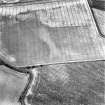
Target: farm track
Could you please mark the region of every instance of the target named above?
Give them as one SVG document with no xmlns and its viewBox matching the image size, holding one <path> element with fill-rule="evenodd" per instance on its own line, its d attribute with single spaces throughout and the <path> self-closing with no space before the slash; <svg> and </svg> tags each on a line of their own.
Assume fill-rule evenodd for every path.
<svg viewBox="0 0 105 105">
<path fill-rule="evenodd" d="M 22 105 L 29 105 L 28 101 L 29 101 L 27 97 L 30 95 L 30 90 L 31 92 L 31 105 L 35 105 L 33 104 L 40 105 L 59 105 L 69 105 L 67 104 L 76 105 L 104 105 L 105 103 L 104 94 L 105 96 L 105 63 L 104 61 L 84 62 L 73 63 L 55 64 L 43 66 L 33 66 L 32 68 L 30 67 L 16 67 L 3 61 L 3 62 L 0 63 L 2 64 L 18 72 L 23 73 L 29 74 L 30 77 L 27 85 L 25 89 L 20 98 L 20 103 L 21 101 Z M 40 77 L 37 82 L 37 84 L 33 84 L 36 83 L 36 79 L 34 78 L 36 74 L 36 69 L 39 73 L 38 76 Z M 23 102 L 27 101 L 27 104 Z M 34 71 L 35 69 L 35 73 Z M 60 71 L 61 69 L 61 73 Z M 34 86 L 34 90 L 33 88 Z"/>
</svg>

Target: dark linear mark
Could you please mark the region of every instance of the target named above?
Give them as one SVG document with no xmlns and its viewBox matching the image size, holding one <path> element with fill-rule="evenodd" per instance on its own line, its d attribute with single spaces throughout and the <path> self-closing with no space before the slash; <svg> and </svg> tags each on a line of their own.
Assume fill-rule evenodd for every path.
<svg viewBox="0 0 105 105">
<path fill-rule="evenodd" d="M 9 68 L 15 71 L 22 73 L 29 74 L 29 77 L 28 82 L 23 92 L 22 93 L 22 94 L 19 99 L 19 103 L 20 101 L 22 105 L 25 105 L 24 100 L 30 85 L 32 83 L 33 79 L 33 75 L 30 69 L 30 71 L 27 69 L 32 67 L 25 67 L 27 68 L 23 67 L 25 68 L 20 67 L 16 67 L 12 65 L 7 62 L 5 62 L 2 60 L 0 60 L 0 65 L 4 65 Z M 97 21 L 92 10 L 91 8 L 91 10 L 93 14 L 94 19 L 96 23 L 98 30 L 101 36 L 105 38 L 105 35 L 102 34 L 97 22 Z M 100 9 L 104 11 L 105 11 L 105 8 L 104 3 L 103 3 L 104 5 L 101 5 L 101 6 L 104 6 L 104 7 L 104 8 L 102 7 L 101 8 L 98 6 L 93 5 L 92 7 L 94 7 L 98 9 Z M 39 66 L 33 66 L 33 68 L 34 68 Z M 101 2 L 101 1 L 100 0 L 100 2 Z M 58 62 L 58 64 L 59 64 L 59 63 Z M 50 65 L 50 64 L 49 63 L 49 65 Z M 52 65 L 52 64 L 51 63 L 51 65 Z"/>
<path fill-rule="evenodd" d="M 16 71 L 22 73 L 30 75 L 29 76 L 28 81 L 25 88 L 20 97 L 18 101 L 19 103 L 20 101 L 21 105 L 25 105 L 25 102 L 24 101 L 26 97 L 28 90 L 30 86 L 33 81 L 33 77 L 34 77 L 30 69 L 29 70 L 27 69 L 32 67 L 17 67 L 16 67 L 13 65 L 5 61 L 0 58 L 0 65 L 3 65 L 9 68 L 14 71 Z M 38 66 L 34 67 L 36 66 L 33 67 L 31 68 L 36 68 L 40 66 Z"/>
<path fill-rule="evenodd" d="M 97 27 L 99 33 L 101 37 L 105 38 L 105 37 L 104 33 L 103 35 L 98 24 L 97 20 L 93 11 L 92 8 L 95 8 L 100 10 L 105 11 L 105 1 L 95 0 L 88 0 L 88 2 L 90 5 L 90 9 L 93 15 L 94 20 Z"/>
</svg>

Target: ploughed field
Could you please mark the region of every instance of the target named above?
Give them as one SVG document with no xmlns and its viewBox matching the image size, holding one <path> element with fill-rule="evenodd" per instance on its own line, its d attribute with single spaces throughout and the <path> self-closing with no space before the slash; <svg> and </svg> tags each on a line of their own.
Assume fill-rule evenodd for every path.
<svg viewBox="0 0 105 105">
<path fill-rule="evenodd" d="M 77 1 L 73 1 L 65 2 L 66 4 L 62 6 L 61 5 L 62 2 L 57 4 L 57 5 L 58 6 L 53 8 L 54 4 L 53 5 L 49 4 L 45 9 L 43 6 L 39 6 L 39 8 L 44 8 L 44 9 L 29 11 L 22 12 L 23 10 L 21 6 L 22 11 L 19 14 L 19 8 L 16 16 L 7 16 L 9 15 L 4 16 L 4 13 L 1 18 L 2 22 L 1 23 L 1 33 L 0 37 L 1 43 L 0 45 L 1 49 L 0 54 L 1 58 L 7 60 L 17 66 L 27 66 L 40 65 L 57 63 L 72 62 L 85 61 L 104 60 L 105 58 L 105 39 L 101 37 L 98 31 L 89 8 L 86 1 L 84 0 L 75 0 Z M 14 10 L 12 13 L 16 12 L 16 7 L 12 8 Z M 30 9 L 34 9 L 32 8 L 30 7 Z M 36 6 L 36 4 L 33 5 Z"/>
<path fill-rule="evenodd" d="M 34 72 L 38 71 L 38 75 L 36 75 L 36 79 L 33 82 L 31 93 L 33 94 L 27 96 L 27 103 L 26 105 L 30 104 L 31 105 L 104 105 L 105 103 L 105 97 L 104 99 L 105 91 L 105 62 L 103 61 L 97 61 L 95 62 L 86 62 L 72 63 L 58 64 L 52 65 L 48 65 L 40 67 L 33 69 L 35 70 Z M 3 105 L 12 105 L 10 104 L 16 105 L 20 105 L 19 101 L 18 101 L 20 96 L 21 96 L 26 86 L 29 81 L 28 79 L 29 75 L 24 74 L 17 72 L 16 72 L 13 70 L 3 66 L 0 66 L 0 104 Z M 23 99 L 22 101 L 24 101 L 24 96 Z"/>
<path fill-rule="evenodd" d="M 39 74 L 38 84 L 33 87 L 33 95 L 29 95 L 28 98 L 28 102 L 32 104 L 30 105 L 104 105 L 105 103 L 105 97 L 104 99 L 105 91 L 105 62 L 101 61 L 96 61 L 98 62 L 86 62 L 76 63 L 60 64 L 45 66 L 44 66 L 37 71 L 41 72 Z"/>
<path fill-rule="evenodd" d="M 98 60 L 104 60 L 105 56 L 105 39 L 100 36 L 92 19 L 90 14 L 88 14 L 87 9 L 83 3 L 81 9 L 81 5 L 75 5 L 76 8 L 71 9 L 72 5 L 68 9 L 64 7 L 54 9 L 34 11 L 29 13 L 26 12 L 22 14 L 18 14 L 17 16 L 2 16 L 0 17 L 1 23 L 0 22 L 1 27 L 0 38 L 1 42 L 0 43 L 0 57 L 5 61 L 7 61 L 16 66 L 23 66 L 46 65 L 40 67 L 35 68 L 38 72 L 38 79 L 33 81 L 38 84 L 33 84 L 32 89 L 32 95 L 27 95 L 28 102 L 32 105 L 105 105 L 105 99 L 104 97 L 105 93 L 105 61 L 95 61 Z M 0 105 L 5 105 L 12 104 L 19 105 L 18 100 L 26 85 L 27 81 L 27 76 L 20 73 L 16 73 L 5 67 L 0 66 Z M 102 27 L 102 31 L 104 34 L 104 16 L 102 11 L 98 11 L 94 9 L 95 15 L 97 16 L 98 22 L 102 17 L 103 21 L 99 22 L 100 26 Z M 70 13 L 66 12 L 70 9 Z M 70 15 L 71 12 L 74 15 Z M 56 64 L 58 63 L 64 63 L 62 64 Z M 48 66 L 47 64 L 52 64 Z M 72 61 L 76 63 L 72 63 Z M 85 62 L 90 61 L 92 62 Z M 75 14 L 78 13 L 78 15 Z M 74 6 L 75 2 L 73 5 Z M 81 12 L 82 9 L 82 13 Z"/>
</svg>

